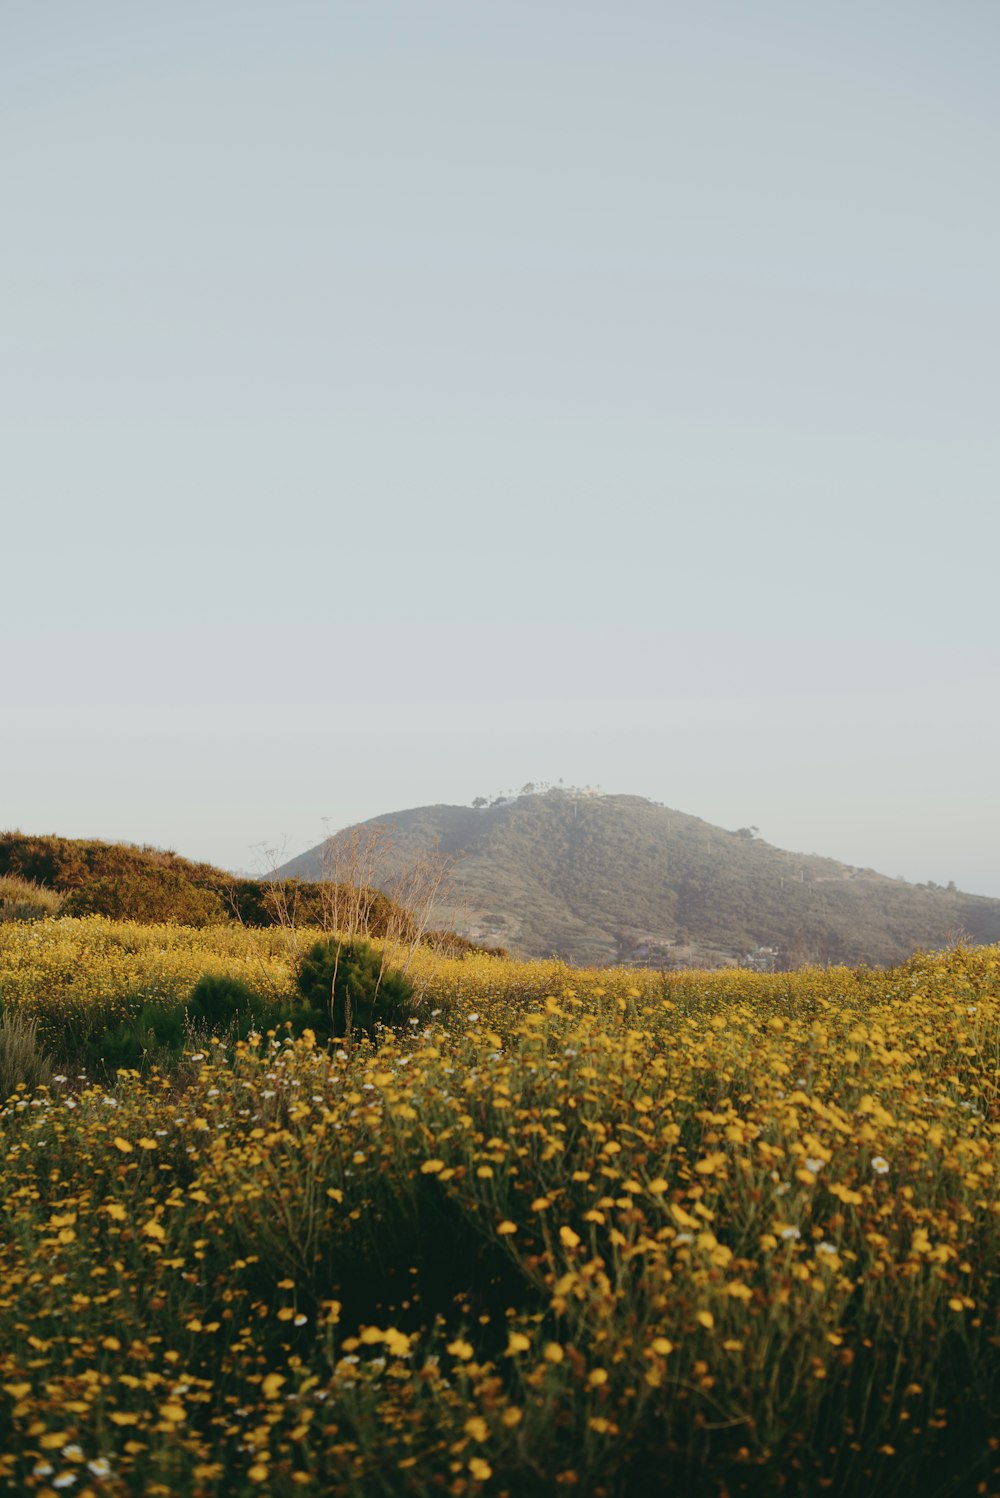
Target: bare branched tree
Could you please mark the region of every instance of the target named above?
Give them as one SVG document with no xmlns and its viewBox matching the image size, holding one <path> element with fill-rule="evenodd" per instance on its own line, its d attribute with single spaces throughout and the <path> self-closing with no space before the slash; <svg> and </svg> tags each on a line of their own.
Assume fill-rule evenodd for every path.
<svg viewBox="0 0 1000 1498">
<path fill-rule="evenodd" d="M 268 911 L 284 934 L 290 958 L 295 962 L 302 954 L 298 937 L 300 881 L 279 878 L 277 871 L 287 856 L 287 848 L 261 844 L 258 851 L 264 869 L 259 882 L 265 885 L 267 890 L 265 903 Z"/>
<path fill-rule="evenodd" d="M 337 954 L 347 942 L 376 939 L 380 944 L 380 977 L 390 968 L 407 974 L 422 940 L 432 927 L 434 914 L 446 890 L 454 860 L 439 854 L 423 855 L 408 862 L 401 857 L 393 824 L 376 823 L 351 828 L 329 835 L 320 852 L 323 927 L 337 942 Z"/>
</svg>

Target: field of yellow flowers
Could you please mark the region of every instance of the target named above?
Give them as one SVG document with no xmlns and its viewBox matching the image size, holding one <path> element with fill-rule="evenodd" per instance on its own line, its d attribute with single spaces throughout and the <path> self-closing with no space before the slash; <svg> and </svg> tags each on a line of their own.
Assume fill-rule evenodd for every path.
<svg viewBox="0 0 1000 1498">
<path fill-rule="evenodd" d="M 181 1003 L 203 971 L 236 974 L 278 1000 L 293 990 L 295 956 L 280 932 L 216 931 L 58 920 L 0 929 L 0 996 L 5 1010 L 40 1017 L 39 1037 L 63 1063 L 46 1088 L 18 1089 L 4 1102 L 0 1246 L 0 1485 L 15 1493 L 130 1494 L 536 1495 L 763 1494 L 1000 1494 L 1000 949 L 956 949 L 885 972 L 827 969 L 790 974 L 602 972 L 419 953 L 413 963 L 421 1004 L 403 1031 L 323 1048 L 285 1034 L 195 1037 L 178 1067 L 91 1078 L 73 1069 L 73 1037 L 151 988 Z"/>
</svg>

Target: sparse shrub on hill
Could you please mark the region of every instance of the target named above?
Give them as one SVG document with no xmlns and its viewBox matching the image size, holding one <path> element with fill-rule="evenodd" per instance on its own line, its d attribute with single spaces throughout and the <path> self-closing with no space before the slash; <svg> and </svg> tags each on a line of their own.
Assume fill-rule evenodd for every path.
<svg viewBox="0 0 1000 1498">
<path fill-rule="evenodd" d="M 402 973 L 384 966 L 383 955 L 363 941 L 344 943 L 328 940 L 315 943 L 302 960 L 297 979 L 299 991 L 308 1006 L 309 1016 L 303 1020 L 320 1036 L 347 1035 L 356 1030 L 370 1033 L 378 1022 L 390 1028 L 405 1022 L 412 1015 L 414 987 Z"/>
</svg>

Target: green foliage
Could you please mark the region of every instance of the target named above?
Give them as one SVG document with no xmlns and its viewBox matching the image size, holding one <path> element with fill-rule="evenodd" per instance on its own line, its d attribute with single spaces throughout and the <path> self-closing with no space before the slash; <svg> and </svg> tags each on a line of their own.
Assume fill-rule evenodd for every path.
<svg viewBox="0 0 1000 1498">
<path fill-rule="evenodd" d="M 381 954 L 364 942 L 341 943 L 328 939 L 314 944 L 303 958 L 297 979 L 299 991 L 307 1007 L 309 1018 L 304 1020 L 319 1036 L 340 1035 L 356 1030 L 370 1033 L 377 1023 L 392 1028 L 405 1022 L 413 1012 L 414 987 L 401 972 L 384 968 Z"/>
<path fill-rule="evenodd" d="M 269 1004 L 253 989 L 241 980 L 221 974 L 206 973 L 201 977 L 193 990 L 186 1007 L 191 1023 L 198 1028 L 214 1034 L 231 1032 L 243 1040 L 253 1029 L 264 1030 L 274 1025 L 277 1012 L 273 1004 Z"/>
<path fill-rule="evenodd" d="M 173 1003 L 156 1001 L 142 1004 L 138 1012 L 106 1030 L 89 1038 L 80 1059 L 86 1069 L 96 1073 L 104 1072 L 112 1079 L 119 1069 L 142 1070 L 152 1065 L 168 1068 L 179 1059 L 190 1037 L 184 1007 Z"/>
</svg>

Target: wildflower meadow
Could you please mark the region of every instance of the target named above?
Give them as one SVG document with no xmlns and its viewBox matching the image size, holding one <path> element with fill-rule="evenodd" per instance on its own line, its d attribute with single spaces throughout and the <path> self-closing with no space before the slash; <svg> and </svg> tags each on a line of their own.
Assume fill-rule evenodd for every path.
<svg viewBox="0 0 1000 1498">
<path fill-rule="evenodd" d="M 88 918 L 0 926 L 0 1046 L 21 1044 L 31 1078 L 13 1083 L 0 1111 L 0 1484 L 13 1493 L 96 1495 L 552 1495 L 643 1498 L 649 1494 L 1000 1495 L 1000 949 L 956 948 L 885 971 L 650 973 L 415 952 L 408 971 L 416 996 L 404 1023 L 321 1041 L 294 1022 L 297 946 L 278 929 L 144 927 Z M 102 1062 L 101 1035 L 153 1004 L 180 1012 L 205 972 L 238 980 L 274 1009 L 275 1025 L 201 1027 L 187 1014 L 173 1057 L 150 1050 L 128 1067 Z"/>
</svg>

